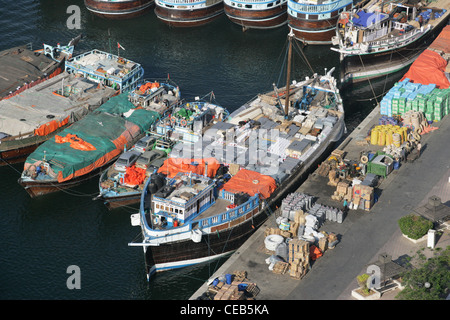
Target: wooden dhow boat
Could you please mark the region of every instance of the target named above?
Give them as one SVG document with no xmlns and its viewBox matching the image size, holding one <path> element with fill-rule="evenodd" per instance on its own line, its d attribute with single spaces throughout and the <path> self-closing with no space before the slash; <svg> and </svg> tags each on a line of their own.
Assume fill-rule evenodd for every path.
<svg viewBox="0 0 450 320">
<path fill-rule="evenodd" d="M 125 92 L 112 98 L 90 114 L 63 131 L 53 139 L 48 140 L 36 149 L 27 159 L 19 182 L 31 197 L 39 196 L 71 188 L 99 175 L 102 171 L 111 165 L 126 149 L 131 147 L 145 135 L 146 131 L 160 119 L 169 108 L 170 103 L 163 100 L 156 106 L 151 103 L 147 104 L 133 104 L 129 97 L 129 92 Z M 165 97 L 169 101 L 178 99 L 177 92 L 172 92 Z"/>
<path fill-rule="evenodd" d="M 225 256 L 239 248 L 254 231 L 264 223 L 276 203 L 286 196 L 290 189 L 304 179 L 312 166 L 341 138 L 345 131 L 344 110 L 335 79 L 331 75 L 333 69 L 322 76 L 316 74 L 301 81 L 291 81 L 289 71 L 286 87 L 276 88 L 268 93 L 259 95 L 230 114 L 227 120 L 213 125 L 193 147 L 194 153 L 170 154 L 153 181 L 149 178 L 142 194 L 139 213 L 131 216 L 131 224 L 141 227 L 142 241 L 136 240 L 128 245 L 143 247 L 146 271 L 149 279 L 153 273 L 200 263 Z M 201 158 L 194 150 L 200 150 Z M 290 32 L 289 39 L 294 37 Z"/>
<path fill-rule="evenodd" d="M 353 11 L 345 11 L 340 14 L 331 50 L 338 52 L 340 57 L 340 80 L 342 86 L 369 80 L 379 78 L 404 69 L 413 63 L 413 62 L 439 34 L 449 20 L 450 0 L 441 0 L 435 1 L 428 5 L 418 1 L 385 1 L 373 0 Z"/>
<path fill-rule="evenodd" d="M 339 13 L 344 10 L 350 10 L 353 4 L 353 0 L 327 0 L 323 1 L 315 0 L 288 0 L 287 8 L 288 16 L 288 25 L 293 31 L 296 38 L 305 44 L 320 45 L 330 45 L 332 42 L 332 38 L 335 34 L 336 24 L 339 17 Z"/>
<path fill-rule="evenodd" d="M 84 4 L 88 10 L 97 16 L 107 19 L 128 19 L 140 16 L 144 14 L 149 12 L 154 5 L 154 0 L 84 0 Z"/>
<path fill-rule="evenodd" d="M 102 200 L 109 209 L 139 204 L 143 189 L 147 181 L 162 165 L 167 156 L 175 146 L 194 144 L 201 139 L 203 133 L 213 124 L 226 118 L 228 113 L 225 109 L 216 103 L 203 98 L 195 101 L 181 103 L 177 102 L 166 112 L 167 116 L 164 117 L 149 130 L 146 136 L 130 149 L 137 151 L 140 155 L 136 162 L 122 172 L 118 172 L 113 165 L 101 174 L 99 182 L 99 195 L 96 199 Z M 174 150 L 182 153 L 183 149 L 175 148 Z"/>
<path fill-rule="evenodd" d="M 110 98 L 132 83 L 135 76 L 140 77 L 142 66 L 133 63 L 133 71 L 126 74 L 118 72 L 117 70 L 124 70 L 124 65 L 114 56 L 94 50 L 66 60 L 64 65 L 65 71 L 51 75 L 41 81 L 37 81 L 19 95 L 14 95 L 0 101 L 0 115 L 5 120 L 0 123 L 0 164 L 4 165 L 23 162 L 37 147 L 100 106 Z M 100 68 L 109 65 L 109 73 Z M 108 81 L 104 81 L 107 76 Z"/>
<path fill-rule="evenodd" d="M 224 13 L 224 9 L 223 0 L 155 0 L 155 9 L 154 11 L 158 19 L 159 19 L 170 26 L 177 27 L 193 27 L 206 24 L 214 20 Z"/>
<path fill-rule="evenodd" d="M 287 22 L 287 0 L 272 0 L 264 2 L 253 0 L 238 1 L 232 0 L 224 0 L 224 9 L 225 13 L 230 20 L 240 26 L 245 30 L 248 29 L 270 29 L 279 27 L 285 25 Z"/>
</svg>

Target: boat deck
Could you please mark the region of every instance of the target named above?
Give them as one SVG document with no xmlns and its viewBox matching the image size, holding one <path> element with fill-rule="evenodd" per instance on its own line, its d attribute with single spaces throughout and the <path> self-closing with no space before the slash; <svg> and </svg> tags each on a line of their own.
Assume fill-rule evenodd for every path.
<svg viewBox="0 0 450 320">
<path fill-rule="evenodd" d="M 116 91 L 110 88 L 97 88 L 97 84 L 64 72 L 40 84 L 28 89 L 20 94 L 5 100 L 0 101 L 0 116 L 3 120 L 0 124 L 0 131 L 15 136 L 20 134 L 31 133 L 40 126 L 54 119 L 60 121 L 73 113 L 78 117 L 77 113 L 85 113 L 88 106 L 99 106 L 109 98 L 114 95 Z M 67 96 L 63 96 L 59 94 L 62 87 Z"/>
<path fill-rule="evenodd" d="M 206 218 L 222 213 L 226 211 L 226 207 L 231 204 L 230 201 L 225 200 L 220 198 L 217 198 L 215 204 L 213 205 L 205 211 L 196 217 L 193 221 L 197 221 Z"/>
<path fill-rule="evenodd" d="M 69 66 L 73 66 L 77 67 L 81 66 L 92 74 L 98 73 L 111 75 L 116 76 L 121 78 L 125 77 L 127 73 L 135 68 L 138 64 L 128 60 L 124 58 L 119 57 L 100 51 L 94 50 L 92 51 L 80 56 L 78 56 L 70 60 L 67 64 Z"/>
<path fill-rule="evenodd" d="M 20 85 L 20 87 L 26 83 L 30 83 L 39 79 L 44 78 L 51 73 L 50 71 L 54 69 L 59 63 L 44 55 L 45 54 L 36 53 L 25 46 L 19 46 L 0 52 L 0 99 L 15 91 Z"/>
</svg>

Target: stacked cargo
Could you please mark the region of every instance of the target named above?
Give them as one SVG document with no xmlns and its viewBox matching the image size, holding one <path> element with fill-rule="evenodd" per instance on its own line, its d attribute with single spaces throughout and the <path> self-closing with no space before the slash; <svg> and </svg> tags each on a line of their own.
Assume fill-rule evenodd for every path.
<svg viewBox="0 0 450 320">
<path fill-rule="evenodd" d="M 400 147 L 400 145 L 408 140 L 408 135 L 410 131 L 409 127 L 403 126 L 388 124 L 386 125 L 380 125 L 376 126 L 371 130 L 370 139 L 370 143 L 373 145 L 384 146 L 388 146 L 393 144 L 397 147 Z"/>
<path fill-rule="evenodd" d="M 293 239 L 289 241 L 288 246 L 289 248 L 288 261 L 290 265 L 290 276 L 295 279 L 300 279 L 304 277 L 309 270 L 310 266 L 310 260 L 309 262 L 310 254 L 310 246 L 309 242 L 303 240 L 297 239 Z"/>
<path fill-rule="evenodd" d="M 435 84 L 422 85 L 422 84 L 410 82 L 408 78 L 407 78 L 400 82 L 399 82 L 385 95 L 380 104 L 380 114 L 389 117 L 402 116 L 409 111 L 420 111 L 424 113 L 428 121 L 441 121 L 443 117 L 449 113 L 450 95 L 450 89 L 438 89 Z"/>
<path fill-rule="evenodd" d="M 358 185 L 353 186 L 353 199 L 352 201 L 354 210 L 355 209 L 360 209 L 368 211 L 370 210 L 374 203 L 374 188 L 370 186 L 361 184 L 356 184 Z"/>
</svg>

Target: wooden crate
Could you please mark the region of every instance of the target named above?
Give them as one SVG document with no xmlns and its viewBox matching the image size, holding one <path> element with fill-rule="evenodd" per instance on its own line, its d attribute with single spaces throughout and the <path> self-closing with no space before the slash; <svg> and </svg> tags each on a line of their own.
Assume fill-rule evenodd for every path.
<svg viewBox="0 0 450 320">
<path fill-rule="evenodd" d="M 280 274 L 284 274 L 288 271 L 289 267 L 289 263 L 281 261 L 277 261 L 273 267 L 273 273 Z"/>
</svg>

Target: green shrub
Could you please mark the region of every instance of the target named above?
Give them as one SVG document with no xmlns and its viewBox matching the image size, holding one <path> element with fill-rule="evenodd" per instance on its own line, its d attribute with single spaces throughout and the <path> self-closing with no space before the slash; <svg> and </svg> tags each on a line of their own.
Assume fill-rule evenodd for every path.
<svg viewBox="0 0 450 320">
<path fill-rule="evenodd" d="M 414 214 L 410 214 L 399 219 L 398 223 L 402 233 L 412 239 L 416 240 L 422 237 L 427 234 L 428 230 L 433 227 L 433 223 L 430 221 L 420 216 Z"/>
<path fill-rule="evenodd" d="M 357 276 L 357 281 L 360 286 L 363 293 L 367 295 L 371 292 L 367 286 L 367 280 L 368 280 L 370 276 L 367 274 L 364 274 Z"/>
</svg>

